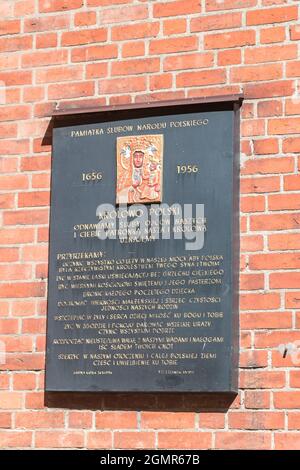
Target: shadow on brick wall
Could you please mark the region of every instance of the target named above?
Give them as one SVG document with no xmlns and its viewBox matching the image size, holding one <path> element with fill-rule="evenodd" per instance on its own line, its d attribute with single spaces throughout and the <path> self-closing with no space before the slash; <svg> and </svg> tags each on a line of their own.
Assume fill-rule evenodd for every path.
<svg viewBox="0 0 300 470">
<path fill-rule="evenodd" d="M 226 412 L 235 400 L 240 400 L 236 394 L 229 394 L 213 393 L 209 394 L 187 393 L 83 393 L 45 392 L 45 404 L 47 407 L 56 408 L 101 410 L 132 411 L 144 410 L 159 411 L 199 411 L 208 410 L 218 412 Z"/>
</svg>

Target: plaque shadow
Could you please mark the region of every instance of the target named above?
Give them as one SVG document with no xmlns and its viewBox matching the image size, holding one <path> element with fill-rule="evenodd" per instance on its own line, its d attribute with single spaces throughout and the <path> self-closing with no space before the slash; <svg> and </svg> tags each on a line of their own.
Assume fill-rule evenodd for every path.
<svg viewBox="0 0 300 470">
<path fill-rule="evenodd" d="M 196 412 L 201 411 L 220 412 L 225 413 L 237 398 L 239 394 L 233 393 L 200 393 L 176 392 L 172 393 L 166 392 L 149 393 L 137 392 L 118 393 L 72 392 L 45 392 L 45 406 L 52 408 L 84 409 L 104 411 L 171 411 L 175 412 L 192 411 Z"/>
</svg>

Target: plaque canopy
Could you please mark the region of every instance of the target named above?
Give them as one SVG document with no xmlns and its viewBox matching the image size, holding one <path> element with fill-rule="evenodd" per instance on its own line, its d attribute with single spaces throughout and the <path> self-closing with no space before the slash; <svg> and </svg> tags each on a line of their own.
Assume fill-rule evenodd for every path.
<svg viewBox="0 0 300 470">
<path fill-rule="evenodd" d="M 238 382 L 239 179 L 239 113 L 242 95 L 203 99 L 150 103 L 100 108 L 57 110 L 54 114 L 52 157 L 50 237 L 47 331 L 46 392 L 237 392 Z"/>
</svg>

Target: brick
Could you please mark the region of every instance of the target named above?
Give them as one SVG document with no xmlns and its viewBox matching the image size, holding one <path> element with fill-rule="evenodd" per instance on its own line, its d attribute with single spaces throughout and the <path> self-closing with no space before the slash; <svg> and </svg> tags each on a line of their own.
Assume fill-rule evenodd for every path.
<svg viewBox="0 0 300 470">
<path fill-rule="evenodd" d="M 274 437 L 275 441 L 275 449 L 278 450 L 298 450 L 300 446 L 300 433 L 291 433 L 286 432 L 282 433 L 275 433 Z"/>
<path fill-rule="evenodd" d="M 23 98 L 25 103 L 26 102 L 31 102 L 40 101 L 44 99 L 45 97 L 45 91 L 44 87 L 37 86 L 35 87 L 29 87 L 24 89 Z"/>
<path fill-rule="evenodd" d="M 92 412 L 88 411 L 70 411 L 69 414 L 69 420 L 68 418 L 69 427 L 74 428 L 88 428 L 92 427 L 93 416 Z"/>
<path fill-rule="evenodd" d="M 242 14 L 233 12 L 233 13 L 218 15 L 201 16 L 201 17 L 191 19 L 191 32 L 208 31 L 223 29 L 230 29 L 240 27 L 242 23 Z"/>
<path fill-rule="evenodd" d="M 261 251 L 263 248 L 263 239 L 261 236 L 257 235 L 246 235 L 241 237 L 240 244 L 241 251 L 244 252 Z"/>
<path fill-rule="evenodd" d="M 20 409 L 22 406 L 22 393 L 18 392 L 13 392 L 9 391 L 9 392 L 4 391 L 0 391 L 0 409 Z"/>
<path fill-rule="evenodd" d="M 132 57 L 141 56 L 145 55 L 145 45 L 143 41 L 131 41 L 123 44 L 122 49 L 122 57 L 126 58 L 127 57 Z"/>
<path fill-rule="evenodd" d="M 40 156 L 36 155 L 38 156 L 30 157 L 26 157 L 22 158 L 21 163 L 21 170 L 24 171 L 39 171 L 50 170 L 51 165 L 51 161 L 50 156 L 46 155 Z"/>
<path fill-rule="evenodd" d="M 45 209 L 37 210 L 39 209 L 30 210 L 26 209 L 26 210 L 11 211 L 7 211 L 3 214 L 3 218 L 5 225 L 24 225 L 47 224 L 49 220 L 49 210 Z"/>
<path fill-rule="evenodd" d="M 52 12 L 70 10 L 77 9 L 83 6 L 83 0 L 39 0 L 39 12 L 44 13 L 48 13 Z"/>
<path fill-rule="evenodd" d="M 12 194 L 6 193 L 8 194 L 0 194 L 0 209 L 10 209 L 14 207 L 14 195 Z"/>
<path fill-rule="evenodd" d="M 22 257 L 23 261 L 47 261 L 48 253 L 48 246 L 46 245 L 29 245 L 23 247 L 23 255 Z"/>
<path fill-rule="evenodd" d="M 249 258 L 249 265 L 250 269 L 266 269 L 270 270 L 277 269 L 291 269 L 295 268 L 295 269 L 299 268 L 300 264 L 300 258 L 299 254 L 295 253 L 267 253 L 263 254 L 252 254 Z"/>
<path fill-rule="evenodd" d="M 82 26 L 86 26 L 95 25 L 97 20 L 96 12 L 94 11 L 86 11 L 88 12 L 84 12 L 76 13 L 74 19 L 74 24 L 79 27 Z"/>
<path fill-rule="evenodd" d="M 285 27 L 280 26 L 274 27 L 274 26 L 270 28 L 261 29 L 260 34 L 260 41 L 262 44 L 266 44 L 282 42 L 285 40 L 286 36 L 286 32 Z"/>
<path fill-rule="evenodd" d="M 300 388 L 300 370 L 291 370 L 290 373 L 290 386 L 293 388 Z"/>
<path fill-rule="evenodd" d="M 0 120 L 5 121 L 13 121 L 26 119 L 30 118 L 30 115 L 31 111 L 30 106 L 26 105 L 20 105 L 18 106 L 2 106 L 2 108 L 0 111 Z"/>
<path fill-rule="evenodd" d="M 293 153 L 297 153 L 300 152 L 300 138 L 296 138 L 292 137 L 283 140 L 283 150 L 285 153 L 289 152 Z"/>
<path fill-rule="evenodd" d="M 274 404 L 275 408 L 284 409 L 284 408 L 291 409 L 295 409 L 300 408 L 300 390 L 299 392 L 291 391 L 284 391 L 280 392 L 274 392 Z"/>
<path fill-rule="evenodd" d="M 249 330 L 260 329 L 269 329 L 288 328 L 292 328 L 292 319 L 291 312 L 268 312 L 264 311 L 262 312 L 243 313 L 240 318 L 240 323 L 241 329 Z"/>
<path fill-rule="evenodd" d="M 300 234 L 298 233 L 289 233 L 285 234 L 276 234 L 274 235 L 270 234 L 268 238 L 268 246 L 269 250 L 283 251 L 286 250 L 300 250 Z"/>
<path fill-rule="evenodd" d="M 241 198 L 241 211 L 244 212 L 264 212 L 265 208 L 265 198 L 262 196 L 247 196 Z"/>
<path fill-rule="evenodd" d="M 0 48 L 1 52 L 9 52 L 20 51 L 30 49 L 32 48 L 33 38 L 30 36 L 17 36 L 15 37 L 10 37 L 0 38 Z"/>
<path fill-rule="evenodd" d="M 279 294 L 275 293 L 261 293 L 257 294 L 242 294 L 240 298 L 240 306 L 241 310 L 264 310 L 275 309 L 279 308 L 280 304 L 280 298 Z"/>
<path fill-rule="evenodd" d="M 14 374 L 13 379 L 13 389 L 16 390 L 32 390 L 36 388 L 36 381 L 37 377 L 35 374 L 29 373 L 23 374 L 25 373 L 17 373 L 19 374 Z M 29 429 L 32 424 L 32 422 L 27 420 L 27 426 L 25 422 L 21 427 L 29 427 Z M 28 420 L 29 415 L 30 414 L 25 413 Z M 20 425 L 15 426 L 20 428 Z M 18 423 L 18 419 L 16 419 L 17 424 Z"/>
<path fill-rule="evenodd" d="M 211 85 L 215 84 L 224 83 L 226 82 L 226 75 L 225 70 L 221 69 L 213 70 L 189 72 L 185 72 L 178 74 L 176 80 L 177 87 L 196 86 Z"/>
<path fill-rule="evenodd" d="M 150 90 L 158 90 L 167 89 L 172 87 L 173 78 L 172 74 L 163 73 L 165 74 L 155 75 L 154 75 L 150 77 Z"/>
<path fill-rule="evenodd" d="M 241 274 L 240 279 L 240 290 L 256 290 L 263 289 L 264 287 L 264 275 L 262 274 L 257 275 L 257 274 L 248 273 L 246 274 Z"/>
<path fill-rule="evenodd" d="M 5 283 L 1 284 L 0 289 L 0 295 L 4 298 L 16 298 L 25 297 L 23 298 L 30 297 L 42 297 L 45 292 L 45 286 L 43 283 L 35 282 L 25 282 L 23 283 L 19 282 L 17 283 Z"/>
<path fill-rule="evenodd" d="M 30 192 L 20 193 L 18 195 L 18 207 L 28 207 L 45 206 L 49 206 L 50 202 L 50 195 L 49 191 L 34 191 Z"/>
<path fill-rule="evenodd" d="M 246 66 L 233 68 L 231 71 L 230 78 L 232 83 L 238 82 L 243 82 L 262 81 L 269 80 L 278 79 L 282 78 L 283 72 L 282 64 L 265 64 L 267 65 L 251 66 Z"/>
<path fill-rule="evenodd" d="M 267 98 L 279 97 L 284 96 L 291 96 L 294 92 L 293 81 L 281 80 L 283 81 L 278 81 L 262 83 L 253 84 L 247 83 L 244 87 L 244 94 L 246 99 Z"/>
<path fill-rule="evenodd" d="M 96 6 L 108 6 L 115 5 L 132 3 L 133 0 L 87 0 L 87 6 L 95 7 Z"/>
<path fill-rule="evenodd" d="M 50 184 L 50 174 L 48 173 L 40 173 L 36 174 L 33 174 L 32 177 L 32 188 L 49 188 Z"/>
<path fill-rule="evenodd" d="M 273 231 L 278 230 L 299 229 L 300 219 L 300 213 L 292 214 L 277 214 L 255 215 L 251 216 L 250 221 L 250 229 L 256 231 Z"/>
<path fill-rule="evenodd" d="M 102 60 L 112 58 L 116 58 L 118 54 L 118 49 L 116 45 L 107 45 L 103 46 L 92 46 L 85 48 L 73 49 L 71 55 L 72 62 L 85 62 L 97 60 Z"/>
<path fill-rule="evenodd" d="M 33 67 L 38 67 L 50 65 L 62 64 L 67 62 L 67 50 L 56 50 L 54 51 L 38 51 L 30 53 L 27 53 L 22 56 L 22 67 L 26 68 L 28 67 L 32 68 Z"/>
<path fill-rule="evenodd" d="M 243 351 L 240 353 L 239 366 L 244 369 L 246 368 L 250 368 L 250 369 L 254 368 L 258 369 L 259 368 L 264 368 L 267 366 L 268 362 L 268 356 L 267 351 L 256 351 L 251 349 L 249 350 Z"/>
<path fill-rule="evenodd" d="M 30 279 L 32 274 L 32 270 L 30 265 L 15 265 L 7 264 L 9 265 L 2 264 L 4 265 L 0 265 L 0 276 L 1 278 L 7 280 L 5 281 L 18 280 L 25 280 Z"/>
<path fill-rule="evenodd" d="M 209 53 L 201 54 L 203 53 L 197 53 L 193 54 L 186 54 L 175 56 L 169 56 L 164 59 L 164 71 L 168 71 L 189 69 L 193 69 L 204 68 L 212 66 L 213 62 L 213 55 Z"/>
<path fill-rule="evenodd" d="M 281 371 L 251 370 L 242 370 L 240 374 L 240 387 L 248 389 L 269 389 L 283 388 L 285 385 L 285 373 Z"/>
<path fill-rule="evenodd" d="M 33 18 L 29 18 L 24 20 L 24 32 L 37 32 L 48 31 L 68 29 L 70 26 L 70 17 L 66 15 L 54 15 L 56 16 L 50 15 L 52 16 L 44 16 Z"/>
<path fill-rule="evenodd" d="M 300 412 L 289 412 L 288 415 L 288 429 L 291 430 L 300 430 Z"/>
<path fill-rule="evenodd" d="M 120 93 L 137 92 L 146 90 L 146 82 L 145 77 L 136 77 L 130 78 L 124 77 L 126 78 L 118 78 L 107 80 L 101 80 L 99 86 L 99 92 L 102 94 L 115 94 Z"/>
<path fill-rule="evenodd" d="M 212 434 L 209 432 L 185 432 L 158 432 L 158 447 L 162 449 L 207 449 L 211 447 L 212 443 Z"/>
<path fill-rule="evenodd" d="M 284 425 L 285 417 L 283 412 L 251 412 L 230 412 L 228 417 L 229 419 L 229 428 L 234 429 L 264 430 L 283 429 Z"/>
<path fill-rule="evenodd" d="M 265 133 L 265 123 L 263 119 L 247 119 L 249 120 L 244 120 L 241 125 L 241 135 L 244 137 L 248 137 L 264 135 Z"/>
<path fill-rule="evenodd" d="M 46 319 L 44 318 L 30 318 L 26 319 L 22 319 L 22 333 L 29 334 L 41 334 L 45 333 L 46 327 Z"/>
<path fill-rule="evenodd" d="M 55 82 L 55 83 L 63 81 L 79 80 L 83 78 L 83 67 L 78 65 L 70 67 L 56 67 L 37 70 L 36 75 L 36 83 L 46 83 Z"/>
<path fill-rule="evenodd" d="M 221 412 L 205 412 L 201 413 L 200 411 L 199 416 L 199 428 L 202 429 L 212 429 L 223 428 L 225 424 L 225 414 Z"/>
<path fill-rule="evenodd" d="M 8 318 L 10 319 L 0 319 L 0 326 L 1 334 L 15 334 L 19 332 L 19 323 L 17 319 L 12 319 Z"/>
<path fill-rule="evenodd" d="M 3 262 L 9 262 L 18 261 L 19 257 L 19 248 L 10 248 L 4 247 L 6 248 L 0 248 L 0 261 Z"/>
<path fill-rule="evenodd" d="M 270 274 L 270 288 L 275 288 L 275 289 L 279 288 L 295 289 L 300 288 L 300 273 L 290 272 L 286 272 L 284 273 L 276 273 Z"/>
<path fill-rule="evenodd" d="M 148 17 L 148 9 L 147 5 L 137 5 L 135 6 L 128 6 L 110 9 L 105 9 L 100 12 L 100 23 L 102 24 L 124 22 L 129 21 L 134 20 L 132 21 L 147 19 Z"/>
<path fill-rule="evenodd" d="M 296 115 L 300 114 L 300 99 L 293 99 L 293 98 L 290 100 L 286 100 L 286 105 L 285 107 L 286 115 Z"/>
<path fill-rule="evenodd" d="M 105 42 L 107 39 L 107 28 L 99 28 L 95 29 L 76 31 L 69 31 L 62 34 L 61 43 L 62 46 L 72 46 L 76 45 L 96 43 L 101 42 Z"/>
<path fill-rule="evenodd" d="M 267 450 L 271 449 L 271 434 L 264 432 L 238 432 L 227 431 L 223 432 L 216 432 L 216 448 L 219 449 L 249 450 Z"/>
<path fill-rule="evenodd" d="M 32 316 L 35 312 L 35 302 L 26 300 L 24 301 L 14 300 L 12 303 L 12 316 Z"/>
<path fill-rule="evenodd" d="M 64 427 L 64 413 L 56 411 L 27 411 L 25 412 L 20 412 L 16 413 L 16 428 L 31 428 L 36 429 L 51 428 L 58 429 Z"/>
<path fill-rule="evenodd" d="M 257 0 L 224 0 L 221 2 L 218 0 L 206 0 L 205 3 L 206 7 L 206 11 L 225 10 L 230 9 L 238 9 L 256 6 L 257 4 Z"/>
<path fill-rule="evenodd" d="M 14 245 L 18 243 L 29 243 L 34 241 L 34 229 L 30 228 L 17 228 L 19 229 L 3 228 L 5 229 L 0 229 L 0 243 L 3 245 L 9 245 L 13 244 Z"/>
<path fill-rule="evenodd" d="M 8 35 L 20 33 L 21 27 L 20 29 L 21 23 L 20 25 L 20 20 L 6 20 L 4 21 L 0 21 L 0 36 L 3 35 Z"/>
<path fill-rule="evenodd" d="M 33 14 L 35 10 L 35 0 L 19 0 L 21 1 L 17 1 L 14 6 L 14 16 L 16 17 L 20 16 L 22 17 L 24 16 Z"/>
<path fill-rule="evenodd" d="M 268 202 L 269 210 L 295 210 L 300 209 L 300 194 L 280 194 L 276 195 L 270 195 L 268 199 Z"/>
<path fill-rule="evenodd" d="M 1 446 L 3 449 L 8 448 L 22 448 L 31 447 L 32 439 L 32 434 L 31 432 L 27 432 L 21 431 L 22 432 L 14 431 L 0 431 L 0 436 Z"/>
<path fill-rule="evenodd" d="M 163 54 L 179 52 L 192 51 L 197 49 L 197 44 L 198 42 L 196 36 L 190 36 L 188 37 L 183 37 L 163 39 L 152 40 L 150 43 L 149 50 L 150 55 L 159 54 Z"/>
<path fill-rule="evenodd" d="M 87 448 L 90 449 L 103 449 L 107 450 L 112 448 L 112 433 L 110 432 L 103 432 L 97 431 L 99 432 L 90 432 L 88 433 L 87 442 Z"/>
<path fill-rule="evenodd" d="M 117 449 L 124 449 L 128 450 L 133 449 L 145 449 L 154 448 L 155 444 L 155 432 L 134 432 L 125 431 L 121 432 L 114 432 L 114 447 Z"/>
<path fill-rule="evenodd" d="M 135 59 L 124 61 L 120 61 L 116 62 L 111 65 L 111 76 L 121 75 L 142 74 L 154 72 L 159 72 L 160 66 L 160 60 L 157 58 L 153 58 L 151 59 Z"/>
<path fill-rule="evenodd" d="M 198 0 L 190 0 L 187 2 L 184 0 L 175 1 L 164 3 L 155 3 L 153 6 L 153 17 L 164 17 L 186 15 L 193 14 L 197 13 L 201 11 L 201 2 Z"/>
<path fill-rule="evenodd" d="M 294 44 L 284 45 L 280 45 L 264 47 L 250 48 L 245 50 L 245 63 L 252 64 L 256 64 L 260 62 L 266 62 L 281 61 L 293 59 L 296 59 L 298 55 L 297 52 L 297 46 Z M 289 65 L 287 62 L 287 66 Z"/>
<path fill-rule="evenodd" d="M 254 45 L 256 40 L 255 37 L 255 30 L 247 30 L 245 31 L 232 32 L 211 34 L 205 36 L 204 41 L 205 49 L 219 49 L 240 47 L 245 46 Z"/>
<path fill-rule="evenodd" d="M 223 66 L 240 64 L 242 60 L 241 51 L 240 49 L 228 49 L 230 50 L 220 51 L 218 54 L 218 65 Z"/>
<path fill-rule="evenodd" d="M 256 155 L 262 155 L 275 154 L 279 152 L 279 144 L 277 138 L 270 138 L 266 139 L 255 140 L 253 143 L 254 147 L 254 151 Z M 282 166 L 280 165 L 285 166 L 285 158 L 279 160 L 275 159 L 267 159 L 266 163 L 262 163 L 261 170 L 266 164 L 266 167 L 269 163 L 271 167 L 273 163 L 276 165 L 275 168 Z M 287 166 L 289 167 L 293 161 L 292 159 L 287 159 Z M 275 171 L 267 171 L 273 173 Z"/>
<path fill-rule="evenodd" d="M 277 100 L 266 100 L 268 101 L 263 101 L 258 103 L 257 112 L 258 110 L 258 116 L 261 117 L 269 117 L 269 116 L 273 117 L 277 116 L 281 116 L 283 112 L 283 107 L 281 101 Z M 276 153 L 278 152 L 273 152 Z"/>
<path fill-rule="evenodd" d="M 103 412 L 96 412 L 96 428 L 101 429 L 128 429 L 137 428 L 137 412 L 126 412 L 128 411 L 120 412 L 107 411 Z"/>
<path fill-rule="evenodd" d="M 172 35 L 184 33 L 187 31 L 187 21 L 184 19 L 170 19 L 172 20 L 168 20 L 164 21 L 163 26 L 163 31 L 165 35 Z"/>
<path fill-rule="evenodd" d="M 44 407 L 44 392 L 28 392 L 26 393 L 25 404 L 25 408 L 30 410 L 39 409 L 43 409 Z M 43 364 L 41 368 L 45 366 Z"/>
<path fill-rule="evenodd" d="M 195 413 L 182 413 L 160 412 L 161 413 L 153 412 L 143 412 L 141 415 L 141 428 L 144 429 L 191 429 L 195 428 Z"/>
<path fill-rule="evenodd" d="M 241 193 L 264 193 L 275 192 L 280 190 L 280 181 L 278 176 L 271 176 L 273 177 L 245 178 L 241 182 Z"/>
<path fill-rule="evenodd" d="M 294 341 L 300 338 L 297 331 L 288 331 L 290 332 L 282 331 L 269 331 L 265 332 L 259 332 L 255 334 L 255 348 L 277 348 L 280 344 Z"/>
<path fill-rule="evenodd" d="M 297 20 L 298 16 L 298 10 L 297 6 L 289 6 L 283 7 L 264 9 L 260 9 L 251 11 L 248 11 L 246 17 L 247 25 L 253 26 L 254 25 L 269 24 L 285 22 Z"/>
<path fill-rule="evenodd" d="M 77 431 L 36 431 L 35 436 L 36 441 L 35 442 L 36 448 L 82 448 L 84 444 L 84 437 L 83 432 Z"/>
<path fill-rule="evenodd" d="M 73 98 L 80 97 L 89 96 L 93 96 L 94 94 L 95 85 L 94 82 L 81 81 L 79 82 L 69 82 L 65 84 L 53 84 L 48 87 L 48 95 L 49 99 Z"/>
<path fill-rule="evenodd" d="M 120 41 L 136 39 L 151 37 L 156 37 L 159 31 L 160 26 L 159 22 L 154 21 L 147 23 L 136 23 L 127 25 L 117 26 L 112 27 L 111 32 L 113 42 L 114 41 Z"/>
<path fill-rule="evenodd" d="M 36 48 L 39 49 L 55 47 L 57 47 L 58 41 L 58 37 L 57 33 L 47 33 L 43 34 L 37 34 L 36 37 Z"/>
<path fill-rule="evenodd" d="M 292 25 L 290 28 L 290 39 L 293 40 L 299 40 L 300 36 L 300 30 L 299 25 Z"/>
<path fill-rule="evenodd" d="M 245 392 L 245 398 L 244 402 L 246 410 L 247 409 L 266 409 L 270 407 L 270 393 L 265 391 L 255 391 L 251 390 Z"/>
<path fill-rule="evenodd" d="M 11 428 L 12 424 L 12 414 L 8 412 L 0 412 L 0 428 L 3 429 L 7 428 Z"/>
<path fill-rule="evenodd" d="M 268 125 L 268 130 L 269 134 L 280 134 L 278 135 L 287 134 L 294 134 L 298 132 L 300 124 L 300 118 L 284 118 L 280 119 L 270 119 Z"/>
</svg>

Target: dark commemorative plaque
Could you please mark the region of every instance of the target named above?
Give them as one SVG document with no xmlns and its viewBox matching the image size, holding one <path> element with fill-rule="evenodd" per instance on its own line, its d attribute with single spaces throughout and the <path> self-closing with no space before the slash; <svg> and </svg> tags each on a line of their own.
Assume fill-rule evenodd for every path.
<svg viewBox="0 0 300 470">
<path fill-rule="evenodd" d="M 236 96 L 213 102 L 173 102 L 123 109 L 61 113 L 54 117 L 52 165 L 46 376 L 46 391 L 95 392 L 237 392 L 238 332 L 239 202 L 238 166 L 240 97 Z"/>
</svg>

